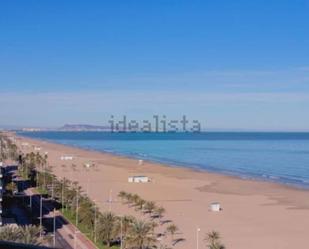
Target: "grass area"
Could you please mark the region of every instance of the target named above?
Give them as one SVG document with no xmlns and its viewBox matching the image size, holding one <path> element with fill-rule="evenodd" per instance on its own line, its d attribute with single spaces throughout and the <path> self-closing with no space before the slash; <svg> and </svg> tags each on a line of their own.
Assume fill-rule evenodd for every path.
<svg viewBox="0 0 309 249">
<path fill-rule="evenodd" d="M 85 226 L 81 223 L 78 224 L 78 229 L 89 239 L 94 243 L 94 237 L 93 230 Z M 63 209 L 62 215 L 71 223 L 72 223 L 74 226 L 76 221 L 75 218 L 75 214 L 68 209 Z M 108 247 L 97 241 L 96 246 L 100 249 L 108 249 Z M 112 249 L 119 249 L 119 247 L 117 246 L 113 246 L 109 248 Z"/>
<path fill-rule="evenodd" d="M 38 187 L 36 188 L 39 193 L 39 194 L 43 195 L 47 195 L 48 193 L 46 189 L 44 188 Z"/>
</svg>

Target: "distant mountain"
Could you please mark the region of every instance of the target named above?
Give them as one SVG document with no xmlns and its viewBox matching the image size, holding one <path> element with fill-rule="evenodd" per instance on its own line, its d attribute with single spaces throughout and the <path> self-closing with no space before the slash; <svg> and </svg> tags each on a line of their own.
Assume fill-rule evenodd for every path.
<svg viewBox="0 0 309 249">
<path fill-rule="evenodd" d="M 63 131 L 109 131 L 110 129 L 110 127 L 108 126 L 100 126 L 84 124 L 65 124 L 65 125 L 59 128 L 58 130 Z"/>
</svg>

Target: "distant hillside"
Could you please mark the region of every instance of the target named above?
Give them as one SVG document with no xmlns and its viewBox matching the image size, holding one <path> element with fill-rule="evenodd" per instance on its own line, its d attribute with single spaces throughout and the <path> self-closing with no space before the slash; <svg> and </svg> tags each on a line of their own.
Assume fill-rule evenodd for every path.
<svg viewBox="0 0 309 249">
<path fill-rule="evenodd" d="M 110 129 L 110 127 L 106 126 L 99 126 L 84 124 L 65 124 L 65 125 L 59 128 L 58 130 L 63 131 L 109 131 Z"/>
</svg>

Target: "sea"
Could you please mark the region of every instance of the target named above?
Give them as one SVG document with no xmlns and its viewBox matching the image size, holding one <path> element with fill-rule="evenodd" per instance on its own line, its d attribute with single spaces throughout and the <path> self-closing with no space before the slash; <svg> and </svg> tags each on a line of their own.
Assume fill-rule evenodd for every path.
<svg viewBox="0 0 309 249">
<path fill-rule="evenodd" d="M 86 149 L 116 154 L 133 158 L 168 164 L 172 167 L 185 167 L 236 176 L 243 178 L 277 182 L 303 188 L 309 189 L 309 132 L 218 132 L 184 133 L 122 133 L 100 132 L 70 132 L 43 131 L 39 132 L 19 132 L 18 134 L 32 138 L 39 139 Z"/>
</svg>

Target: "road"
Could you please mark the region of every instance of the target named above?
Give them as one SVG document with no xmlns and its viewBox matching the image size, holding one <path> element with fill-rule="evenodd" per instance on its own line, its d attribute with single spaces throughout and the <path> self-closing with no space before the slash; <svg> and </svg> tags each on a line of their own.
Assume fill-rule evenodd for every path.
<svg viewBox="0 0 309 249">
<path fill-rule="evenodd" d="M 43 215 L 42 224 L 46 228 L 48 232 L 53 233 L 54 223 L 54 219 L 55 221 L 56 232 L 55 243 L 55 247 L 59 248 L 70 249 L 96 249 L 97 247 L 84 235 L 78 230 L 77 230 L 75 226 L 67 221 L 59 211 L 55 212 L 55 220 L 53 211 L 54 207 L 51 202 L 50 202 L 42 198 L 42 211 Z M 32 213 L 38 217 L 40 217 L 40 197 L 34 189 L 28 189 L 24 191 L 28 197 L 32 195 Z"/>
</svg>

